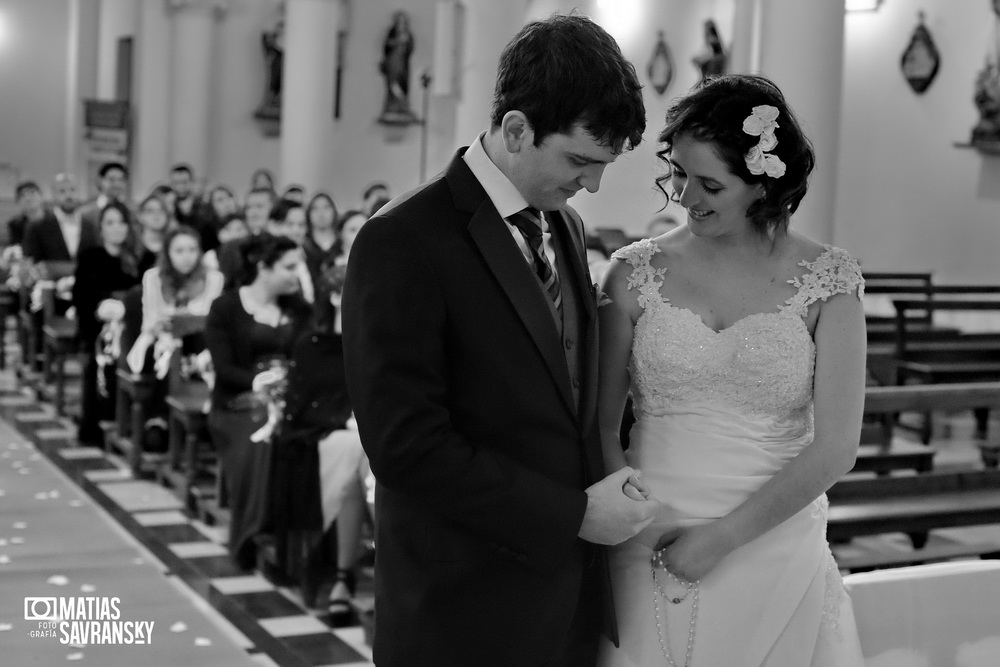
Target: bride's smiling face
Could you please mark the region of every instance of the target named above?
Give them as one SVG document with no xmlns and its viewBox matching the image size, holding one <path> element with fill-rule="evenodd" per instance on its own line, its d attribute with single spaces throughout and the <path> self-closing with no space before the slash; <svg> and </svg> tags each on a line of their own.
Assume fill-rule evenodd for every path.
<svg viewBox="0 0 1000 667">
<path fill-rule="evenodd" d="M 700 236 L 712 236 L 740 233 L 752 227 L 746 213 L 751 204 L 763 195 L 763 188 L 758 184 L 749 184 L 730 172 L 726 164 L 716 153 L 711 143 L 696 140 L 689 135 L 680 135 L 674 141 L 669 158 L 671 169 L 671 186 L 688 214 L 688 227 L 693 234 Z"/>
</svg>

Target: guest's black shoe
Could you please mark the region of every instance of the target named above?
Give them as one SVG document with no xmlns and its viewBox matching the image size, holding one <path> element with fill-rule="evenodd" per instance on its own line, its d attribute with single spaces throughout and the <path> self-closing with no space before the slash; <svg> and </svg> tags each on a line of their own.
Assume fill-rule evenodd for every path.
<svg viewBox="0 0 1000 667">
<path fill-rule="evenodd" d="M 356 576 L 352 570 L 338 569 L 336 580 L 329 596 L 328 609 L 332 622 L 349 618 L 352 610 L 351 605 L 356 589 Z"/>
</svg>

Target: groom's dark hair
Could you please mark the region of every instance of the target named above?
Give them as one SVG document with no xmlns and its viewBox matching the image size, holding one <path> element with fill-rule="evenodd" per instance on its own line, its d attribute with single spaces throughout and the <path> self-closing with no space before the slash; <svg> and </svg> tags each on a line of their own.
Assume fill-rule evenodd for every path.
<svg viewBox="0 0 1000 667">
<path fill-rule="evenodd" d="M 550 133 L 570 133 L 574 124 L 580 123 L 590 136 L 618 152 L 631 149 L 640 144 L 646 121 L 641 89 L 634 67 L 623 55 L 615 40 L 603 29 L 587 17 L 576 15 L 553 15 L 547 19 L 530 23 L 523 27 L 506 46 L 500 56 L 491 116 L 492 128 L 499 128 L 506 113 L 515 109 L 524 113 L 534 132 L 534 143 L 537 147 Z"/>
</svg>

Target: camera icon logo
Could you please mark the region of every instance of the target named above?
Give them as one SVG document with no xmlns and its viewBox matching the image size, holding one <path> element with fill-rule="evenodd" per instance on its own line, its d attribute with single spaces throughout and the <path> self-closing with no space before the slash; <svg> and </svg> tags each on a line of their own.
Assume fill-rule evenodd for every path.
<svg viewBox="0 0 1000 667">
<path fill-rule="evenodd" d="M 54 597 L 24 597 L 24 618 L 28 621 L 53 621 L 58 620 L 58 612 L 57 599 Z"/>
</svg>

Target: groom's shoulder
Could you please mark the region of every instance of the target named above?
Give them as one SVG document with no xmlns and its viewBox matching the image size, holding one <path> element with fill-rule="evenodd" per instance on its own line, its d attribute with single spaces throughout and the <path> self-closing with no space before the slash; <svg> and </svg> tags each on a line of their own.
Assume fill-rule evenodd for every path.
<svg viewBox="0 0 1000 667">
<path fill-rule="evenodd" d="M 447 185 L 442 177 L 438 176 L 413 189 L 394 198 L 379 210 L 372 220 L 383 219 L 387 221 L 401 221 L 443 209 L 449 205 L 451 200 Z"/>
</svg>

